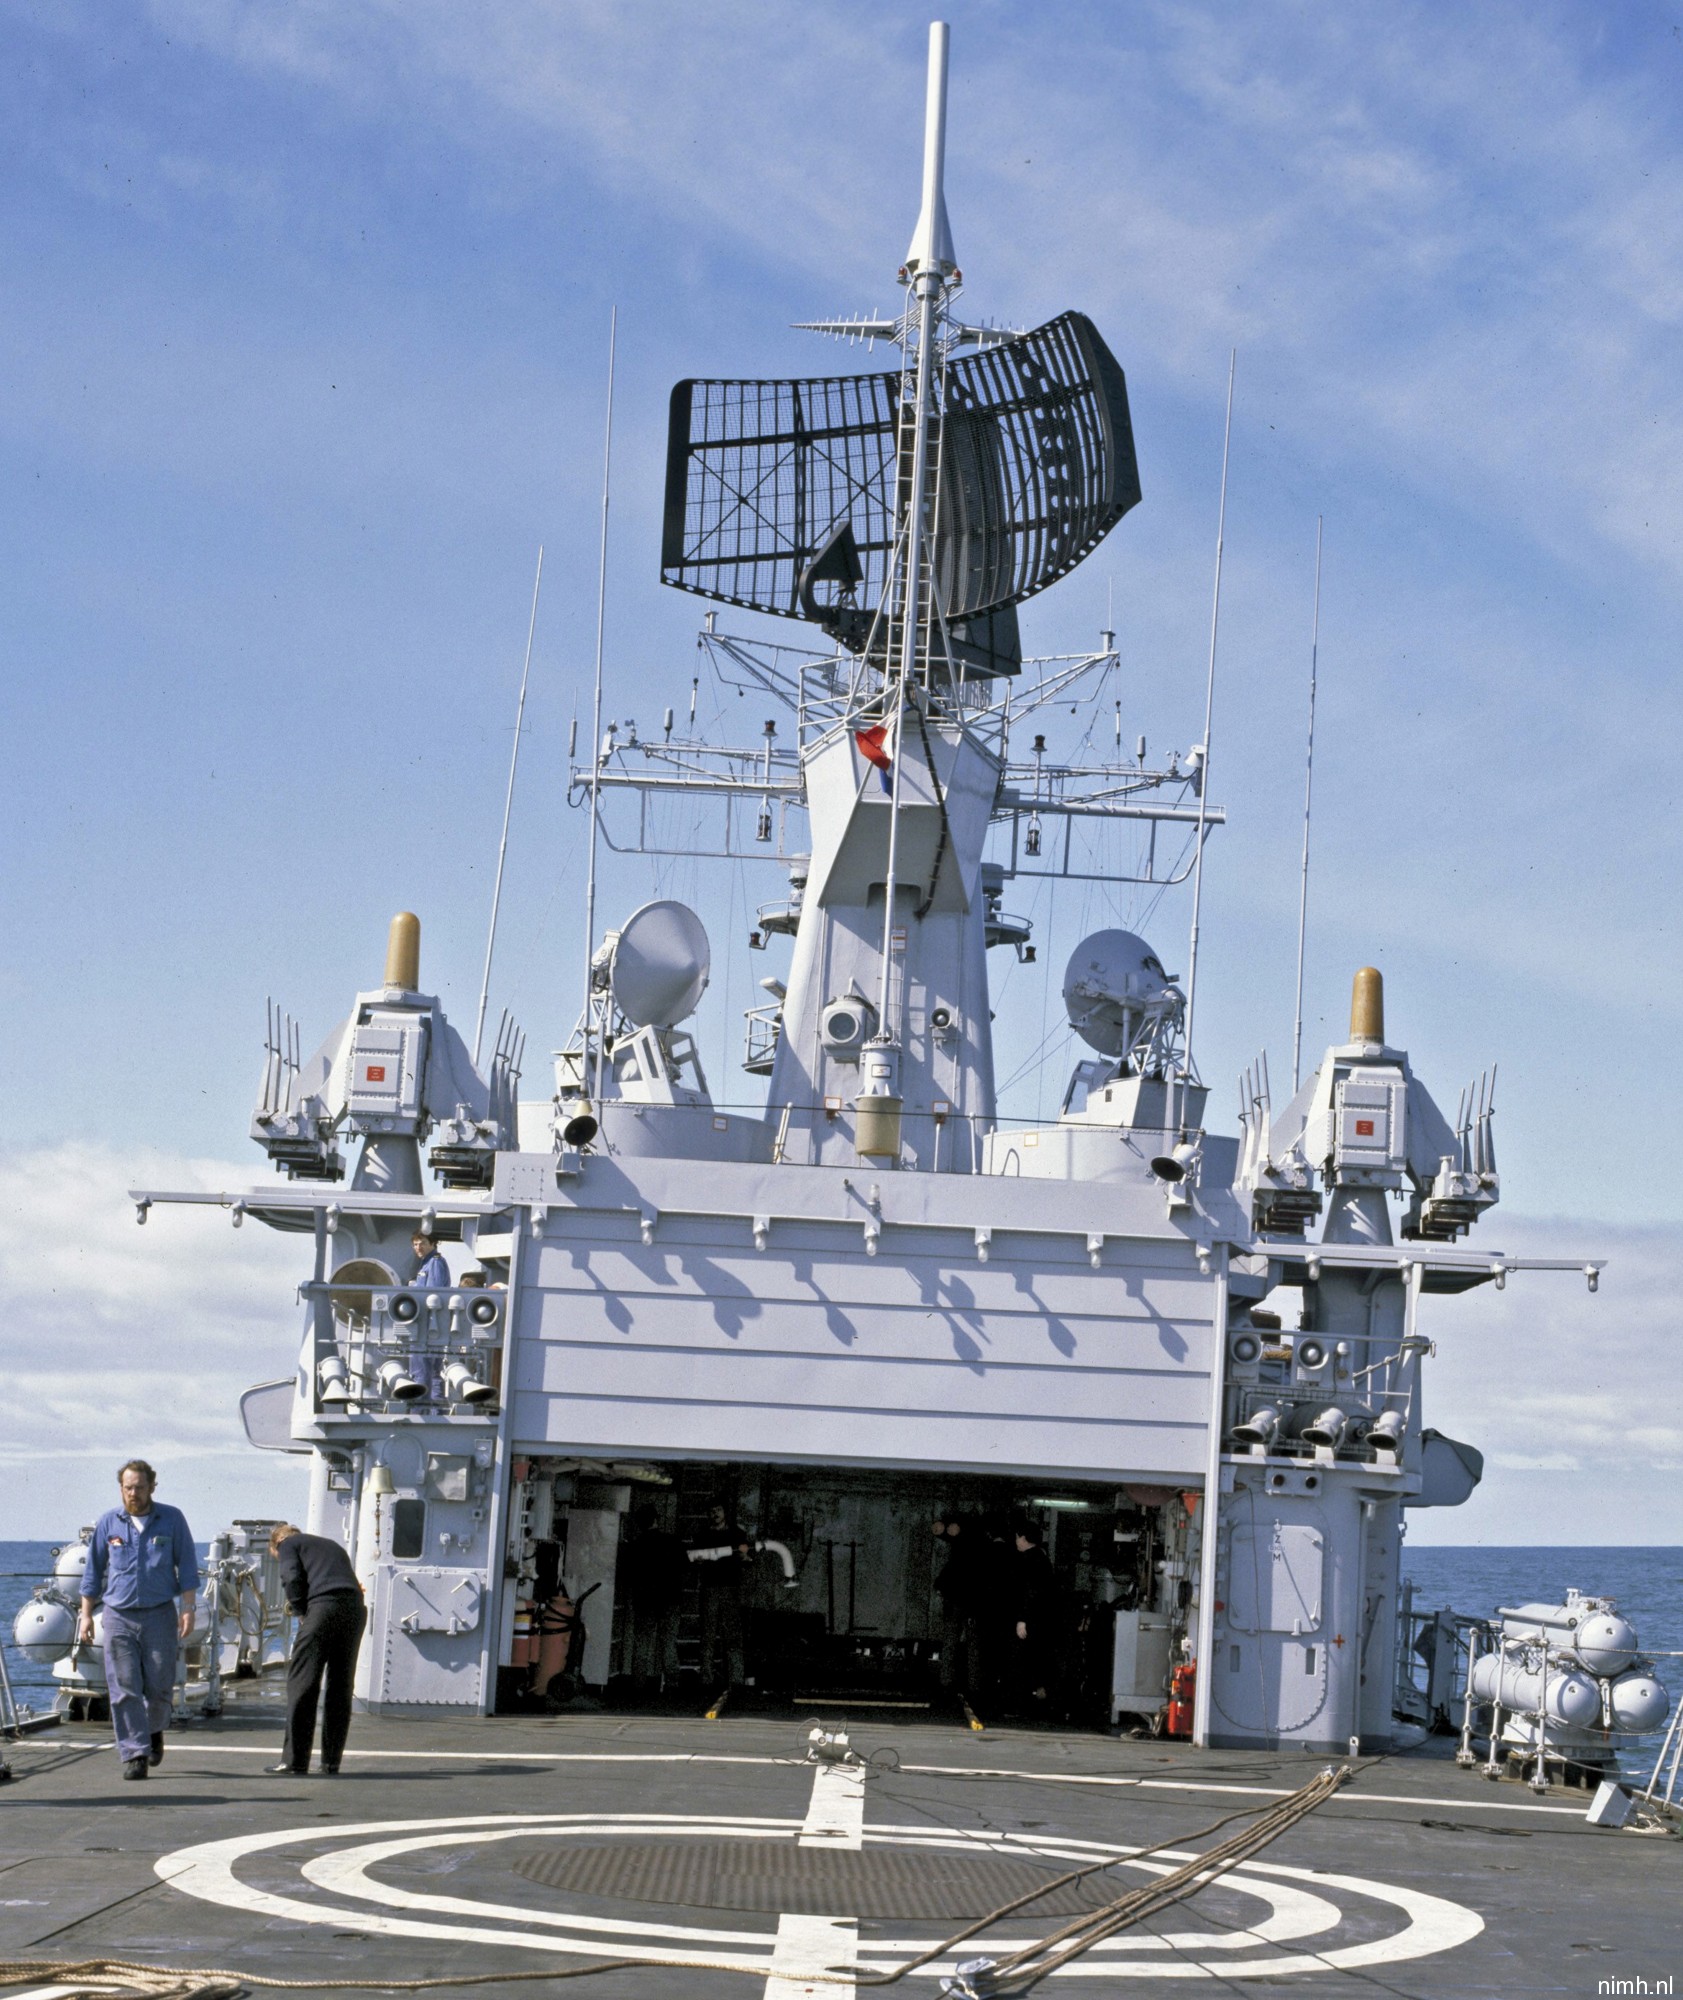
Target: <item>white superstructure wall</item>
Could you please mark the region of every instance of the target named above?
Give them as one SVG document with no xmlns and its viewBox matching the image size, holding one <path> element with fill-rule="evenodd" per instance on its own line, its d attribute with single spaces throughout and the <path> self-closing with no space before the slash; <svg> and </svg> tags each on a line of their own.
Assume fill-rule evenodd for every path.
<svg viewBox="0 0 1683 2000">
<path fill-rule="evenodd" d="M 1207 1462 L 1217 1293 L 1193 1240 L 1166 1225 L 1161 1203 L 1110 1187 L 691 1163 L 591 1160 L 576 1187 L 534 1223 L 514 1304 L 509 1434 L 516 1449 L 944 1466 L 1201 1483 Z"/>
</svg>

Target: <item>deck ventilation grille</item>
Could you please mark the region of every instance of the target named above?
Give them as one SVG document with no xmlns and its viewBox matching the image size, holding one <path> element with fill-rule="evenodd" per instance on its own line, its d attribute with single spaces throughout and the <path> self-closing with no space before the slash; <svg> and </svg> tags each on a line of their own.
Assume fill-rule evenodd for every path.
<svg viewBox="0 0 1683 2000">
<path fill-rule="evenodd" d="M 514 1871 L 537 1885 L 574 1895 L 668 1906 L 941 1923 L 979 1916 L 1061 1874 L 1070 1864 L 1040 1864 L 983 1852 L 973 1856 L 918 1848 L 871 1847 L 861 1851 L 800 1847 L 791 1839 L 684 1840 L 670 1841 L 567 1842 L 513 1860 Z M 1028 1905 L 1023 1917 L 1080 1915 L 1119 1894 L 1114 1870 Z"/>
</svg>

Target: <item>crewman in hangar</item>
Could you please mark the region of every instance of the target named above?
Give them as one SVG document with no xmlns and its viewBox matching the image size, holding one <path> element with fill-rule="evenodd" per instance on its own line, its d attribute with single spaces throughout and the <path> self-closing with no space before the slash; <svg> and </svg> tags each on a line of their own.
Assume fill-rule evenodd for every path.
<svg viewBox="0 0 1683 2000">
<path fill-rule="evenodd" d="M 751 1553 L 752 1541 L 722 1502 L 711 1505 L 707 1526 L 690 1554 L 699 1571 L 701 1662 L 704 1685 L 716 1692 L 739 1686 L 745 1679 L 743 1590 L 745 1581 L 745 1558 Z"/>
<path fill-rule="evenodd" d="M 938 1602 L 939 1683 L 943 1693 L 953 1700 L 969 1696 L 974 1689 L 976 1670 L 976 1627 L 983 1596 L 983 1546 L 979 1528 L 950 1512 L 931 1523 L 939 1552 L 944 1551 L 944 1562 L 933 1583 Z"/>
<path fill-rule="evenodd" d="M 1007 1591 L 1010 1631 L 1007 1648 L 1011 1666 L 1006 1678 L 1008 1700 L 1018 1709 L 1044 1713 L 1048 1707 L 1055 1662 L 1055 1630 L 1057 1615 L 1057 1584 L 1040 1527 L 1032 1521 L 1021 1517 L 1012 1524 L 1014 1559 L 1009 1565 Z"/>
<path fill-rule="evenodd" d="M 653 1505 L 637 1506 L 631 1517 L 632 1534 L 620 1551 L 620 1571 L 632 1617 L 632 1671 L 635 1682 L 668 1693 L 677 1683 L 679 1672 L 678 1632 L 683 1592 L 691 1565 L 680 1537 L 661 1527 Z"/>
</svg>

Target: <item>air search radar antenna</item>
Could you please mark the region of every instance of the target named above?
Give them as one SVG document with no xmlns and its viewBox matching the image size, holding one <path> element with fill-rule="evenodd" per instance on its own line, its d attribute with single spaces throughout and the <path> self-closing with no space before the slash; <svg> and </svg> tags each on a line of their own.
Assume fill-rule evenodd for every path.
<svg viewBox="0 0 1683 2000">
<path fill-rule="evenodd" d="M 685 380 L 672 390 L 662 537 L 662 581 L 719 601 L 815 625 L 865 664 L 854 726 L 880 725 L 892 739 L 908 704 L 938 711 L 955 684 L 1022 671 L 1017 606 L 1073 569 L 1141 498 L 1124 372 L 1087 316 L 1069 311 L 1029 332 L 962 324 L 950 311 L 962 283 L 944 195 L 948 25 L 930 24 L 920 211 L 898 279 L 907 294 L 899 316 L 806 322 L 815 332 L 899 345 L 903 361 L 892 371 L 789 380 Z M 865 1072 L 883 1143 L 860 1141 L 861 1152 L 898 1153 L 898 1024 L 893 976 L 903 759 L 894 757 L 877 1032 Z"/>
<path fill-rule="evenodd" d="M 804 321 L 805 330 L 899 345 L 903 365 L 888 371 L 783 380 L 684 380 L 672 390 L 662 532 L 662 581 L 720 602 L 813 624 L 882 673 L 930 683 L 1019 674 L 1023 662 L 1016 606 L 1074 569 L 1141 498 L 1125 375 L 1089 317 L 1070 311 L 1030 331 L 964 325 L 949 310 L 961 284 L 944 197 L 947 27 L 931 25 L 922 207 L 899 279 L 909 295 L 898 318 Z M 917 559 L 906 529 L 917 520 Z"/>
</svg>

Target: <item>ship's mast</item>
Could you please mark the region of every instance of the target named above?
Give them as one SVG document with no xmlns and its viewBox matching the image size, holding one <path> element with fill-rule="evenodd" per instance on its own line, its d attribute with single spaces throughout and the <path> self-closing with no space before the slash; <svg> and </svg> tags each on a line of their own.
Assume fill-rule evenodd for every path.
<svg viewBox="0 0 1683 2000">
<path fill-rule="evenodd" d="M 904 265 L 912 293 L 907 319 L 915 317 L 917 330 L 910 423 L 912 427 L 907 509 L 899 538 L 903 568 L 899 595 L 902 613 L 897 671 L 891 663 L 884 705 L 893 759 L 878 1009 L 879 1027 L 866 1095 L 898 1098 L 897 1058 L 901 1028 L 894 1012 L 894 958 L 905 707 L 918 674 L 920 632 L 925 621 L 924 582 L 928 559 L 930 444 L 938 414 L 935 403 L 935 366 L 946 287 L 958 274 L 944 196 L 944 158 L 949 26 L 941 21 L 930 26 L 921 208 Z"/>
</svg>

